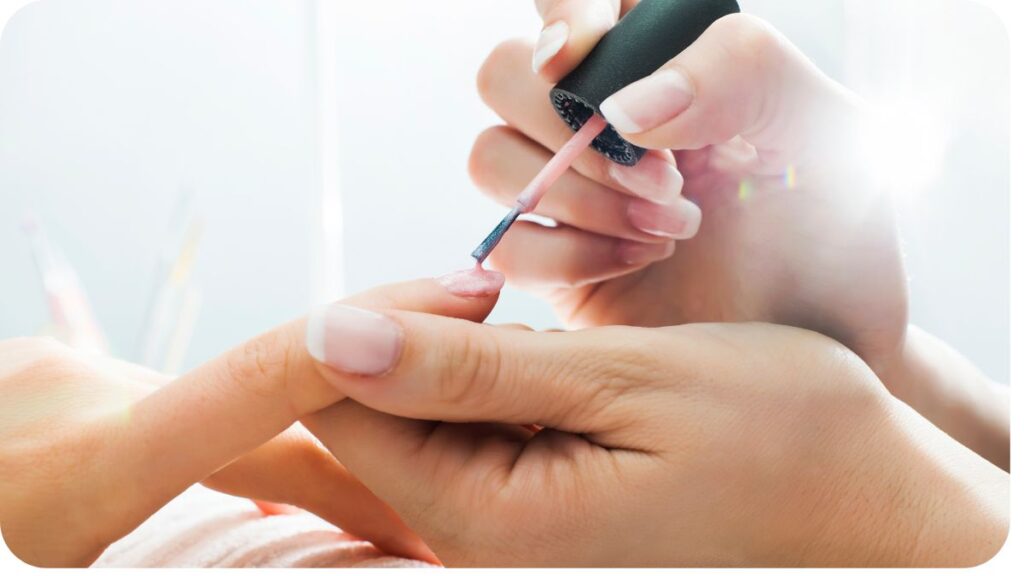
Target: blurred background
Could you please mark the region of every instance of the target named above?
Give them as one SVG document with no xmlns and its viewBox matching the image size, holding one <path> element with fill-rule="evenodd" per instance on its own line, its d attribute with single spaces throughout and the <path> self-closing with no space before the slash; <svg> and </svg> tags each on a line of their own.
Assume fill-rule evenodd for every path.
<svg viewBox="0 0 1024 576">
<path fill-rule="evenodd" d="M 467 254 L 504 212 L 473 190 L 465 164 L 476 134 L 499 120 L 477 100 L 475 72 L 494 45 L 509 36 L 534 37 L 541 27 L 530 0 L 387 0 L 368 2 L 317 0 L 40 0 L 19 11 L 0 36 L 0 337 L 54 333 L 53 309 L 60 307 L 67 320 L 94 324 L 106 335 L 90 343 L 171 372 L 189 368 L 265 329 L 305 313 L 313 305 L 375 285 L 462 268 L 470 263 Z M 865 170 L 887 171 L 899 190 L 900 220 L 911 277 L 913 321 L 958 348 L 998 381 L 1009 378 L 1009 53 L 1005 29 L 992 12 L 970 0 L 740 0 L 745 11 L 762 16 L 784 32 L 826 72 L 861 93 L 895 122 L 880 144 L 895 166 L 864 166 Z M 543 303 L 509 289 L 492 320 L 524 322 L 541 329 L 558 325 Z"/>
</svg>

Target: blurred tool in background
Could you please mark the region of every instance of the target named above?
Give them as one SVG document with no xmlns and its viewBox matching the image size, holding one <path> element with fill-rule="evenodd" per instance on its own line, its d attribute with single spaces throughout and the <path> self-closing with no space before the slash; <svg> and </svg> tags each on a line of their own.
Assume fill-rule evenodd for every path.
<svg viewBox="0 0 1024 576">
<path fill-rule="evenodd" d="M 188 191 L 183 191 L 177 207 L 172 215 L 169 228 L 159 255 L 150 298 L 139 343 L 136 359 L 139 363 L 167 374 L 175 374 L 180 371 L 198 318 L 201 302 L 201 294 L 193 281 L 195 262 L 203 228 L 201 219 L 195 214 L 192 194 Z"/>
<path fill-rule="evenodd" d="M 30 214 L 23 219 L 23 229 L 30 241 L 34 260 L 50 315 L 51 323 L 43 332 L 77 349 L 101 354 L 109 352 L 107 341 L 93 313 L 93 309 L 76 272 L 58 248 L 52 245 L 35 216 Z"/>
</svg>

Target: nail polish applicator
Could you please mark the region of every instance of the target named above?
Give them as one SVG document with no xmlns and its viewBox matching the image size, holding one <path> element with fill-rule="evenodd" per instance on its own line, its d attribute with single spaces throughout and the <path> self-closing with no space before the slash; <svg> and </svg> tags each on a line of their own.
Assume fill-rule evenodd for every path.
<svg viewBox="0 0 1024 576">
<path fill-rule="evenodd" d="M 635 166 L 647 151 L 626 141 L 601 116 L 599 106 L 608 98 L 627 86 L 654 73 L 692 44 L 719 18 L 741 11 L 735 0 L 643 0 L 606 34 L 579 66 L 550 91 L 550 100 L 559 116 L 576 134 L 552 159 L 523 191 L 510 212 L 473 252 L 472 257 L 482 264 L 521 215 L 532 212 L 550 187 L 590 147 L 616 163 L 629 167 Z"/>
</svg>

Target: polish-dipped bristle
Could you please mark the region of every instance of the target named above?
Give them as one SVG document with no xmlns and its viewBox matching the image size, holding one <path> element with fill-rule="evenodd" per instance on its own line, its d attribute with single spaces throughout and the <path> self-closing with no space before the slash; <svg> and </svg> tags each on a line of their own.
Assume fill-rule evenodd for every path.
<svg viewBox="0 0 1024 576">
<path fill-rule="evenodd" d="M 520 215 L 533 212 L 549 189 L 563 174 L 569 170 L 574 161 L 584 153 L 592 143 L 609 125 L 599 114 L 593 114 L 569 141 L 561 148 L 517 197 L 515 207 L 474 251 L 472 255 L 481 265 L 492 252 Z"/>
<path fill-rule="evenodd" d="M 495 228 L 473 252 L 472 256 L 477 262 L 482 264 L 488 257 L 521 214 L 520 208 L 513 208 Z"/>
</svg>

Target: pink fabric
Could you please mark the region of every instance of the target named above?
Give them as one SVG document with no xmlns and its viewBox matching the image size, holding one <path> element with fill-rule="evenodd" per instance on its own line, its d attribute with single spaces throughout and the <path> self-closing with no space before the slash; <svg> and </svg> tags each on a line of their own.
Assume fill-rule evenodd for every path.
<svg viewBox="0 0 1024 576">
<path fill-rule="evenodd" d="M 265 517 L 250 501 L 231 497 L 197 486 L 175 499 L 133 532 L 110 547 L 94 564 L 94 568 L 198 567 L 339 567 L 362 568 L 380 567 L 393 568 L 432 567 L 421 562 L 384 555 L 371 545 L 342 533 L 339 529 L 308 513 Z"/>
</svg>

